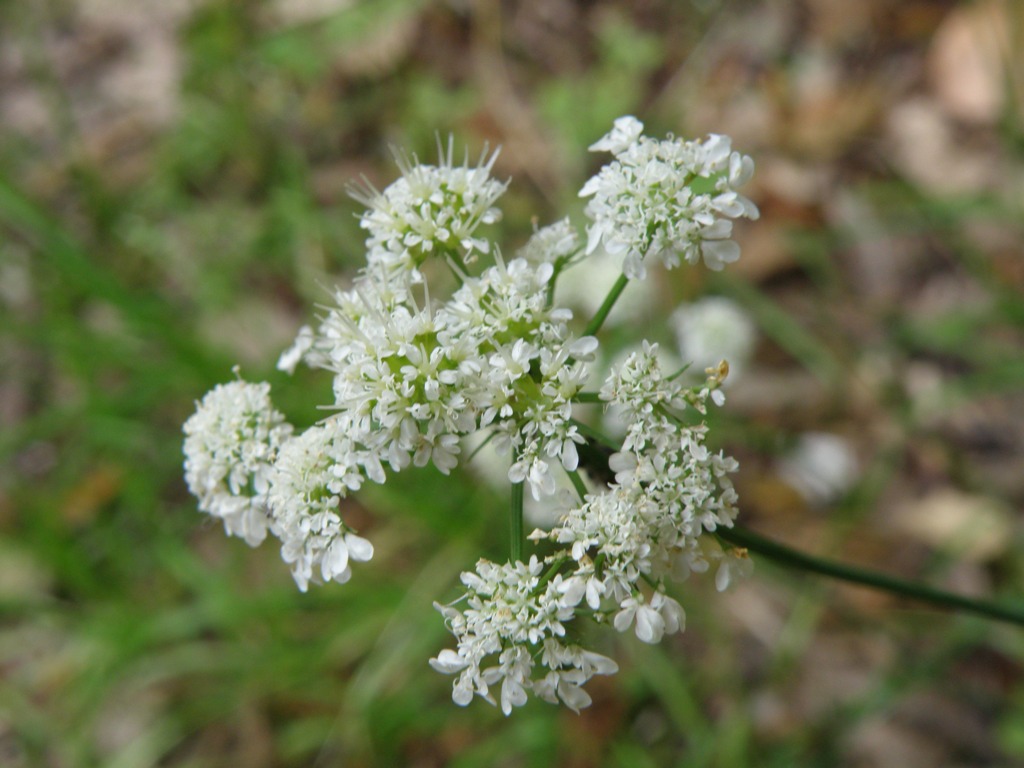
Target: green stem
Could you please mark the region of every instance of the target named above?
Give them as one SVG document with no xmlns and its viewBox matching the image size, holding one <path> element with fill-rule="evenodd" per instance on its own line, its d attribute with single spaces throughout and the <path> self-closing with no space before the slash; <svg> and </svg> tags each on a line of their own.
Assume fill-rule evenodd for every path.
<svg viewBox="0 0 1024 768">
<path fill-rule="evenodd" d="M 630 280 L 622 273 L 610 290 L 601 306 L 584 331 L 582 336 L 591 336 L 596 334 L 600 329 L 615 303 Z"/>
<path fill-rule="evenodd" d="M 510 559 L 512 563 L 523 560 L 523 526 L 524 482 L 512 484 L 510 511 Z"/>
<path fill-rule="evenodd" d="M 722 539 L 734 545 L 746 548 L 785 566 L 822 575 L 903 596 L 941 608 L 971 613 L 1014 624 L 1024 627 L 1024 609 L 1013 607 L 982 599 L 973 599 L 936 589 L 929 586 L 892 577 L 882 573 L 815 557 L 795 550 L 764 537 L 750 530 L 738 526 L 731 529 L 719 528 L 715 533 Z"/>
<path fill-rule="evenodd" d="M 569 558 L 565 556 L 556 557 L 546 572 L 542 576 L 537 585 L 533 590 L 533 594 L 542 594 L 546 585 L 556 575 L 563 565 L 567 562 Z"/>
<path fill-rule="evenodd" d="M 576 427 L 579 433 L 589 439 L 614 451 L 618 451 L 622 445 L 608 437 L 598 430 L 576 419 L 570 419 L 570 424 Z"/>
<path fill-rule="evenodd" d="M 566 473 L 575 490 L 581 502 L 584 501 L 587 491 L 586 485 L 577 470 L 566 470 Z"/>
</svg>

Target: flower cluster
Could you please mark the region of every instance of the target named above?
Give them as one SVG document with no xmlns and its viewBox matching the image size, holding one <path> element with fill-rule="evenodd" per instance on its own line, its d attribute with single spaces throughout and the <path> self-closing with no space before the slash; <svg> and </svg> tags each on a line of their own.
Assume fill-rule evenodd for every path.
<svg viewBox="0 0 1024 768">
<path fill-rule="evenodd" d="M 701 388 L 683 388 L 663 376 L 656 359 L 657 345 L 646 344 L 610 373 L 600 397 L 630 413 L 632 426 L 620 452 L 612 455 L 609 463 L 616 472 L 615 481 L 570 508 L 552 531 L 535 530 L 530 539 L 552 541 L 560 547 L 545 560 L 499 566 L 481 560 L 476 573 L 464 573 L 467 609 L 438 605 L 458 643 L 456 651 L 446 650 L 430 663 L 441 672 L 458 673 L 452 699 L 463 705 L 475 694 L 492 701 L 491 688 L 501 681 L 501 705 L 504 712 L 525 702 L 527 690 L 549 701 L 554 690 L 562 701 L 575 710 L 584 699 L 577 686 L 594 674 L 607 674 L 615 664 L 594 652 L 563 644 L 567 626 L 580 614 L 611 625 L 621 633 L 633 628 L 640 641 L 654 643 L 685 628 L 685 610 L 666 591 L 666 582 L 708 569 L 710 560 L 720 561 L 717 583 L 723 590 L 733 578 L 747 572 L 749 561 L 742 551 L 701 546 L 701 533 L 734 524 L 737 497 L 728 475 L 737 469 L 736 461 L 705 447 L 706 426 L 685 426 L 677 411 L 688 407 L 702 412 L 711 393 L 717 391 L 722 381 L 714 375 Z M 537 656 L 541 659 L 539 676 L 534 677 Z M 581 666 L 566 664 L 565 659 L 576 659 Z"/>
<path fill-rule="evenodd" d="M 718 270 L 739 258 L 740 248 L 732 239 L 732 220 L 739 217 L 758 218 L 757 206 L 736 191 L 753 174 L 752 158 L 733 151 L 729 137 L 714 134 L 704 141 L 686 141 L 672 137 L 661 141 L 642 136 L 643 124 L 629 116 L 617 119 L 611 132 L 590 147 L 591 151 L 610 151 L 616 158 L 583 186 L 579 196 L 590 198 L 584 212 L 589 219 L 587 254 L 602 246 L 610 253 L 622 256 L 624 274 L 638 280 L 646 275 L 644 260 L 649 255 L 659 258 L 669 268 L 679 265 L 681 258 L 693 265 L 702 257 L 709 269 Z"/>
<path fill-rule="evenodd" d="M 453 687 L 453 701 L 466 706 L 475 694 L 495 703 L 490 689 L 500 683 L 500 706 L 506 715 L 526 702 L 528 691 L 549 702 L 561 701 L 575 711 L 590 704 L 591 698 L 580 686 L 596 674 L 614 674 L 618 667 L 611 659 L 566 642 L 566 623 L 574 617 L 579 598 L 573 587 L 559 577 L 543 582 L 543 564 L 534 556 L 530 561 L 499 565 L 483 560 L 478 563 L 476 571 L 463 573 L 462 580 L 467 589 L 465 610 L 435 604 L 459 642 L 458 651 L 445 649 L 429 663 L 440 672 L 458 675 Z M 546 673 L 537 679 L 533 677 L 538 658 Z"/>
<path fill-rule="evenodd" d="M 394 155 L 403 175 L 380 194 L 369 183 L 352 189 L 353 197 L 369 207 L 359 223 L 369 234 L 366 244 L 368 265 L 385 273 L 415 271 L 431 254 L 463 252 L 468 262 L 477 252 L 487 254 L 490 249 L 490 241 L 473 235 L 480 224 L 491 224 L 501 219 L 501 211 L 493 206 L 508 185 L 491 177 L 490 172 L 497 157 L 497 152 L 488 158 L 486 148 L 477 167 L 471 168 L 466 161 L 461 167 L 454 163 L 453 140 L 445 150 L 439 145 L 440 164 L 436 166 L 420 164 L 414 155 L 411 159 L 399 151 Z"/>
<path fill-rule="evenodd" d="M 271 404 L 268 384 L 252 384 L 236 381 L 219 385 L 205 395 L 196 412 L 184 425 L 185 480 L 189 490 L 198 498 L 200 510 L 223 521 L 227 535 L 241 537 L 251 546 L 256 546 L 265 539 L 269 521 L 267 498 L 270 477 L 278 452 L 291 436 L 292 428 Z"/>
<path fill-rule="evenodd" d="M 372 559 L 374 547 L 344 520 L 341 500 L 367 482 L 384 483 L 390 473 L 431 465 L 446 476 L 460 461 L 465 440 L 489 440 L 505 458 L 509 482 L 528 486 L 535 501 L 561 510 L 558 525 L 529 537 L 548 552 L 523 561 L 517 552 L 505 565 L 484 560 L 461 577 L 467 593 L 450 605 L 437 605 L 457 643 L 430 661 L 435 670 L 456 675 L 452 699 L 463 706 L 477 695 L 509 712 L 532 696 L 577 710 L 591 703 L 583 686 L 592 676 L 614 674 L 616 662 L 581 645 L 583 620 L 593 619 L 651 643 L 684 628 L 683 607 L 667 593 L 667 582 L 718 563 L 719 588 L 750 569 L 743 552 L 719 548 L 703 534 L 734 523 L 737 499 L 729 478 L 737 462 L 707 448 L 706 402 L 721 404 L 726 363 L 709 369 L 706 381 L 692 388 L 661 372 L 655 346 L 646 342 L 611 371 L 598 392 L 586 392 L 598 351 L 598 338 L 572 332 L 573 312 L 555 303 L 556 282 L 568 266 L 588 260 L 598 247 L 623 256 L 626 276 L 641 277 L 644 257 L 653 252 L 668 266 L 700 257 L 713 269 L 737 257 L 729 219 L 756 215 L 756 207 L 734 191 L 753 170 L 749 158 L 730 151 L 728 138 L 713 136 L 702 143 L 643 138 L 639 121 L 624 117 L 591 149 L 612 151 L 616 158 L 582 189 L 591 223 L 586 247 L 568 218 L 539 229 L 510 261 L 479 229 L 502 216 L 495 204 L 507 185 L 490 176 L 497 155 L 484 153 L 476 166 L 454 163 L 451 142 L 435 167 L 398 154 L 402 176 L 380 193 L 367 183 L 352 194 L 368 206 L 360 222 L 366 232 L 367 264 L 349 287 L 336 291 L 317 328 L 304 327 L 277 366 L 291 373 L 299 362 L 328 372 L 332 383 L 326 418 L 300 433 L 271 404 L 268 385 L 235 381 L 210 391 L 185 426 L 186 480 L 202 511 L 222 520 L 226 530 L 255 546 L 272 533 L 298 586 L 351 579 L 352 564 Z M 573 412 L 575 404 L 601 401 L 616 411 L 627 432 L 613 447 Z M 457 284 L 446 296 L 431 290 L 425 266 L 431 258 L 454 274 Z M 572 481 L 578 496 L 567 499 L 558 495 L 559 479 Z M 621 277 L 606 299 L 607 311 L 627 282 Z M 494 263 L 474 266 L 486 254 Z"/>
</svg>

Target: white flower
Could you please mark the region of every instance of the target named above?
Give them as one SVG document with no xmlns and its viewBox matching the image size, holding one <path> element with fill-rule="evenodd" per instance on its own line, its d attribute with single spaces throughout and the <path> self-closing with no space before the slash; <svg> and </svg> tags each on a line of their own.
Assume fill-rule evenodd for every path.
<svg viewBox="0 0 1024 768">
<path fill-rule="evenodd" d="M 580 243 L 579 234 L 567 217 L 557 222 L 539 229 L 535 229 L 534 233 L 524 246 L 518 251 L 517 256 L 524 259 L 533 264 L 565 262 L 580 250 Z"/>
<path fill-rule="evenodd" d="M 757 207 L 735 190 L 751 176 L 753 165 L 751 158 L 732 152 L 729 137 L 712 135 L 702 142 L 673 139 L 659 141 L 639 135 L 643 125 L 632 118 L 619 118 L 612 132 L 594 145 L 591 149 L 609 149 L 616 158 L 585 183 L 579 194 L 590 199 L 584 212 L 592 222 L 588 230 L 587 254 L 593 253 L 601 243 L 609 253 L 623 257 L 623 271 L 631 280 L 645 277 L 645 258 L 652 254 L 670 268 L 680 265 L 680 257 L 693 265 L 702 257 L 709 268 L 716 271 L 739 257 L 739 246 L 731 240 L 732 220 L 738 217 L 758 218 Z"/>
<path fill-rule="evenodd" d="M 475 694 L 500 706 L 505 715 L 525 703 L 530 692 L 548 701 L 561 700 L 576 710 L 589 704 L 590 699 L 579 687 L 595 674 L 613 674 L 618 668 L 610 659 L 564 642 L 566 623 L 574 618 L 574 606 L 565 603 L 562 581 L 556 578 L 543 585 L 540 580 L 545 566 L 533 556 L 528 564 L 521 562 L 499 565 L 481 559 L 475 572 L 464 572 L 461 579 L 467 588 L 464 610 L 435 604 L 457 641 L 457 650 L 442 650 L 429 664 L 439 672 L 458 675 L 453 684 L 453 702 L 464 706 Z M 491 689 L 500 683 L 499 701 L 495 702 Z M 538 666 L 543 670 L 540 677 L 534 677 Z"/>
<path fill-rule="evenodd" d="M 466 348 L 441 342 L 452 316 L 443 310 L 433 312 L 431 306 L 417 307 L 408 291 L 399 297 L 378 282 L 367 279 L 357 284 L 353 291 L 338 296 L 338 306 L 325 318 L 317 346 L 330 360 L 329 366 L 334 372 L 334 407 L 345 413 L 350 437 L 364 448 L 359 458 L 368 477 L 379 483 L 384 481 L 384 463 L 397 472 L 411 464 L 422 467 L 431 461 L 446 475 L 457 464 L 458 438 L 476 427 L 478 406 L 467 396 L 473 388 L 473 377 L 467 378 L 468 371 L 482 367 L 471 352 L 472 367 L 460 356 Z"/>
<path fill-rule="evenodd" d="M 653 644 L 660 641 L 665 631 L 665 623 L 659 612 L 653 607 L 643 602 L 642 596 L 637 598 L 629 598 L 622 602 L 622 610 L 616 614 L 613 623 L 616 630 L 623 633 L 632 626 L 635 618 L 635 635 L 643 642 Z"/>
<path fill-rule="evenodd" d="M 529 535 L 554 550 L 544 559 L 498 564 L 483 560 L 460 577 L 466 593 L 452 605 L 437 605 L 456 643 L 429 661 L 434 670 L 453 676 L 452 700 L 461 706 L 480 696 L 507 715 L 534 696 L 578 711 L 592 702 L 584 686 L 593 676 L 616 673 L 616 662 L 579 645 L 578 616 L 629 631 L 648 644 L 685 629 L 683 606 L 666 594 L 666 582 L 716 565 L 719 589 L 750 569 L 739 551 L 720 552 L 703 534 L 734 523 L 738 499 L 729 477 L 738 468 L 734 459 L 709 447 L 703 416 L 709 400 L 720 405 L 728 366 L 720 363 L 699 385 L 688 388 L 648 341 L 612 366 L 598 397 L 623 420 L 623 439 L 607 449 L 595 442 L 573 407 L 596 399 L 586 388 L 599 350 L 597 338 L 570 333 L 571 310 L 556 303 L 556 280 L 571 291 L 578 282 L 592 295 L 600 263 L 569 271 L 586 256 L 609 255 L 630 278 L 642 277 L 651 254 L 669 267 L 702 259 L 714 270 L 740 256 L 732 237 L 733 220 L 758 212 L 736 189 L 752 175 L 753 163 L 717 134 L 702 141 L 654 140 L 642 135 L 643 124 L 627 115 L 590 148 L 616 157 L 583 187 L 589 225 L 585 244 L 567 218 L 540 229 L 509 262 L 477 229 L 501 217 L 495 204 L 507 185 L 490 178 L 496 154 L 455 165 L 451 141 L 436 167 L 399 155 L 400 178 L 380 192 L 367 185 L 353 194 L 368 206 L 360 222 L 367 235 L 367 264 L 348 288 L 338 290 L 315 330 L 304 326 L 277 366 L 290 374 L 299 362 L 330 374 L 324 419 L 297 435 L 272 406 L 267 384 L 226 383 L 207 394 L 185 426 L 185 475 L 203 511 L 223 520 L 226 531 L 254 545 L 272 532 L 300 590 L 319 582 L 348 582 L 356 563 L 372 560 L 375 548 L 346 522 L 344 498 L 369 482 L 384 483 L 389 474 L 427 465 L 446 475 L 456 467 L 465 447 L 485 441 L 502 456 L 506 480 L 529 485 L 534 504 L 546 506 L 552 528 Z M 458 286 L 440 293 L 428 283 L 435 255 Z M 482 270 L 470 266 L 485 253 L 495 262 Z"/>
<path fill-rule="evenodd" d="M 571 400 L 584 387 L 589 375 L 588 361 L 594 358 L 598 342 L 592 337 L 573 339 L 566 328 L 572 312 L 547 305 L 547 285 L 553 273 L 550 263 L 532 264 L 521 258 L 489 268 L 477 279 L 469 279 L 439 311 L 442 326 L 437 335 L 440 345 L 454 346 L 457 340 L 478 350 L 471 372 L 460 381 L 465 399 L 481 410 L 478 426 L 497 432 L 496 449 L 512 458 L 508 477 L 513 483 L 528 482 L 534 499 L 554 494 L 557 485 L 553 472 L 559 464 L 572 471 L 578 464 L 576 445 L 584 441 L 573 424 Z"/>
<path fill-rule="evenodd" d="M 306 591 L 310 582 L 333 581 L 344 584 L 351 576 L 350 561 L 363 562 L 372 558 L 373 548 L 369 542 L 355 535 L 342 520 L 338 510 L 340 498 L 360 488 L 364 478 L 360 468 L 365 462 L 359 446 L 352 441 L 347 419 L 343 415 L 311 428 L 284 444 L 274 468 L 268 500 L 272 516 L 272 529 L 282 542 L 282 559 L 291 566 L 293 578 L 301 591 Z"/>
<path fill-rule="evenodd" d="M 613 624 L 616 630 L 623 632 L 633 625 L 635 618 L 635 634 L 641 641 L 651 644 L 659 642 L 666 633 L 673 634 L 681 630 L 685 623 L 684 613 L 678 602 L 660 592 L 655 592 L 649 604 L 641 596 L 628 598 L 622 602 L 622 610 L 614 616 Z"/>
<path fill-rule="evenodd" d="M 615 120 L 611 131 L 588 148 L 591 152 L 606 151 L 617 155 L 637 141 L 643 130 L 643 123 L 632 116 L 623 116 Z"/>
<path fill-rule="evenodd" d="M 413 271 L 431 254 L 460 254 L 464 260 L 471 260 L 475 253 L 488 253 L 490 242 L 474 235 L 479 224 L 495 223 L 502 215 L 494 205 L 508 185 L 492 179 L 490 173 L 498 153 L 488 155 L 485 148 L 476 167 L 470 167 L 467 156 L 461 165 L 456 165 L 452 139 L 445 150 L 439 143 L 439 165 L 420 164 L 418 160 L 397 152 L 395 158 L 403 175 L 380 193 L 368 184 L 351 190 L 352 196 L 369 207 L 361 219 L 361 227 L 369 232 L 367 242 L 369 268 L 387 274 L 396 271 Z"/>
<path fill-rule="evenodd" d="M 820 432 L 809 432 L 801 435 L 796 444 L 779 462 L 779 475 L 811 504 L 824 505 L 840 497 L 850 489 L 860 474 L 857 459 L 848 441 L 838 435 Z"/>
<path fill-rule="evenodd" d="M 300 329 L 293 344 L 280 355 L 276 368 L 291 375 L 299 363 L 314 345 L 314 336 L 312 328 L 304 324 Z"/>
<path fill-rule="evenodd" d="M 753 570 L 753 563 L 745 549 L 731 548 L 719 554 L 719 563 L 715 581 L 717 591 L 721 592 L 726 590 L 731 584 L 741 579 L 749 577 Z"/>
<path fill-rule="evenodd" d="M 576 646 L 566 646 L 554 640 L 549 640 L 544 643 L 542 663 L 551 670 L 542 678 L 534 682 L 533 689 L 538 697 L 551 703 L 556 703 L 560 700 L 575 712 L 590 705 L 593 700 L 581 686 L 595 674 L 608 675 L 618 672 L 618 666 L 612 659 Z"/>
<path fill-rule="evenodd" d="M 748 314 L 733 301 L 724 297 L 710 296 L 689 304 L 680 305 L 671 315 L 670 324 L 674 332 L 681 357 L 692 364 L 691 370 L 702 378 L 706 369 L 716 366 L 723 359 L 729 362 L 729 374 L 726 385 L 737 379 L 748 364 L 756 339 L 756 329 Z"/>
<path fill-rule="evenodd" d="M 204 397 L 184 426 L 185 479 L 190 491 L 198 498 L 200 510 L 222 520 L 227 534 L 241 537 L 251 546 L 257 546 L 266 536 L 268 520 L 266 498 L 272 466 L 281 447 L 290 436 L 292 428 L 274 408 L 269 398 L 270 384 L 252 384 L 240 380 L 216 386 Z"/>
</svg>

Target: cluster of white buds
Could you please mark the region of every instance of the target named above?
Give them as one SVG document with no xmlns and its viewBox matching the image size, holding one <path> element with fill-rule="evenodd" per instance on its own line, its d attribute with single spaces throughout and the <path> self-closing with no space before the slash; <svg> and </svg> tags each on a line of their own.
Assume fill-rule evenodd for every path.
<svg viewBox="0 0 1024 768">
<path fill-rule="evenodd" d="M 706 447 L 705 402 L 721 403 L 727 364 L 710 369 L 706 382 L 689 388 L 659 369 L 656 345 L 646 343 L 613 369 L 598 392 L 586 392 L 599 344 L 594 334 L 573 334 L 571 311 L 555 304 L 555 286 L 563 269 L 586 258 L 600 246 L 623 257 L 626 277 L 643 277 L 643 258 L 653 253 L 668 266 L 702 257 L 715 270 L 738 256 L 729 219 L 756 215 L 756 208 L 734 190 L 752 174 L 751 159 L 731 151 L 727 137 L 714 136 L 703 142 L 649 140 L 635 118 L 623 118 L 591 149 L 612 151 L 616 158 L 583 187 L 590 224 L 586 246 L 567 219 L 539 229 L 511 261 L 478 228 L 501 219 L 495 204 L 507 185 L 490 176 L 496 156 L 484 154 L 476 166 L 454 163 L 451 142 L 435 167 L 399 155 L 402 177 L 379 193 L 367 184 L 353 194 L 366 205 L 367 263 L 349 289 L 339 289 L 316 330 L 305 326 L 277 365 L 290 373 L 299 362 L 331 373 L 333 398 L 325 405 L 331 415 L 300 433 L 269 402 L 269 385 L 233 381 L 209 392 L 185 426 L 186 480 L 202 511 L 222 520 L 226 531 L 255 546 L 270 532 L 280 540 L 282 557 L 303 592 L 311 582 L 349 581 L 353 563 L 372 559 L 373 547 L 343 520 L 340 499 L 397 471 L 431 465 L 447 476 L 460 460 L 464 439 L 488 438 L 507 459 L 509 482 L 528 486 L 534 499 L 562 510 L 558 525 L 529 537 L 543 550 L 523 562 L 519 540 L 505 565 L 484 560 L 461 577 L 467 593 L 450 605 L 437 605 L 457 643 L 430 661 L 434 669 L 456 675 L 452 699 L 463 706 L 478 695 L 509 712 L 532 696 L 578 710 L 591 702 L 583 686 L 592 676 L 615 673 L 616 662 L 580 645 L 582 618 L 595 619 L 652 643 L 684 628 L 684 609 L 666 590 L 667 583 L 717 562 L 720 589 L 748 569 L 749 559 L 700 535 L 734 523 L 737 497 L 728 477 L 737 462 Z M 601 402 L 617 410 L 627 436 L 614 446 L 574 415 L 574 404 Z M 431 294 L 423 267 L 429 258 L 446 265 L 459 283 L 449 296 Z M 569 501 L 558 495 L 558 477 L 569 477 L 578 494 Z M 625 285 L 624 277 L 605 302 L 609 308 Z M 492 257 L 493 265 L 472 269 L 482 254 Z M 596 333 L 603 317 L 587 327 Z"/>
</svg>

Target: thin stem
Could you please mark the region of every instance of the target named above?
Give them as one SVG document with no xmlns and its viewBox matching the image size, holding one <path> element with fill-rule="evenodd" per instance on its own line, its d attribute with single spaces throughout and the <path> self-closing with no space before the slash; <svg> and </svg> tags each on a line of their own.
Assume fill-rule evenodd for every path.
<svg viewBox="0 0 1024 768">
<path fill-rule="evenodd" d="M 581 502 L 584 501 L 587 491 L 586 485 L 577 470 L 566 470 L 566 473 L 576 492 Z"/>
<path fill-rule="evenodd" d="M 467 464 L 473 461 L 480 451 L 485 447 L 495 438 L 496 434 L 495 432 L 491 432 L 480 444 L 476 446 L 472 452 L 466 460 Z"/>
<path fill-rule="evenodd" d="M 610 290 L 601 306 L 584 331 L 582 336 L 591 336 L 596 334 L 599 330 L 622 292 L 630 280 L 622 273 Z"/>
<path fill-rule="evenodd" d="M 614 451 L 618 451 L 621 448 L 621 444 L 608 437 L 598 430 L 585 423 L 575 419 L 570 419 L 570 424 L 576 427 L 580 434 L 589 439 Z"/>
<path fill-rule="evenodd" d="M 555 558 L 546 572 L 542 576 L 532 593 L 536 594 L 540 594 L 546 585 L 558 572 L 563 564 L 567 562 L 568 558 L 564 556 L 560 556 Z"/>
<path fill-rule="evenodd" d="M 896 578 L 879 572 L 848 565 L 808 555 L 771 540 L 750 530 L 738 526 L 730 529 L 720 528 L 715 533 L 722 539 L 734 545 L 746 548 L 785 566 L 818 574 L 900 595 L 944 609 L 963 611 L 1014 624 L 1024 627 L 1024 609 L 1013 607 L 982 599 L 974 599 L 936 589 L 925 585 Z"/>
<path fill-rule="evenodd" d="M 510 560 L 514 563 L 522 560 L 523 554 L 523 526 L 524 482 L 512 483 L 510 511 Z"/>
</svg>

